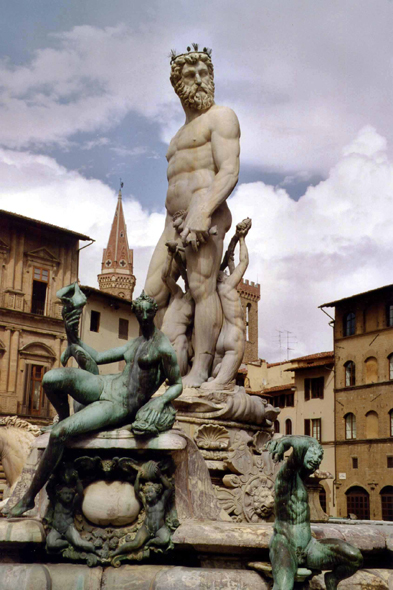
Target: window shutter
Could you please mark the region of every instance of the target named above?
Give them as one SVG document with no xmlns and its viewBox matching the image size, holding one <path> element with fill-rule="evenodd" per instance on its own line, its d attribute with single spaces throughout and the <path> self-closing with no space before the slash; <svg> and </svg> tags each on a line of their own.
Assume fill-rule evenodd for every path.
<svg viewBox="0 0 393 590">
<path fill-rule="evenodd" d="M 306 378 L 304 381 L 305 400 L 306 401 L 307 401 L 311 398 L 310 397 L 311 382 L 310 378 Z"/>
<path fill-rule="evenodd" d="M 308 436 L 310 436 L 310 419 L 305 419 L 304 422 L 304 434 Z"/>
<path fill-rule="evenodd" d="M 324 398 L 324 378 L 323 376 L 319 378 L 319 398 L 322 399 Z"/>
</svg>

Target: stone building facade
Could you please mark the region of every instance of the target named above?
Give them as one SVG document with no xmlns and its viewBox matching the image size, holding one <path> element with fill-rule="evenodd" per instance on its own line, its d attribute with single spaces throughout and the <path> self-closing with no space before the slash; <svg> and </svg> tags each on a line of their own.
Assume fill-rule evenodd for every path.
<svg viewBox="0 0 393 590">
<path fill-rule="evenodd" d="M 258 359 L 258 303 L 260 299 L 260 285 L 252 281 L 244 280 L 242 279 L 237 288 L 241 301 L 244 312 L 244 316 L 246 327 L 246 337 L 245 352 L 243 358 L 243 363 L 247 363 Z"/>
<path fill-rule="evenodd" d="M 334 333 L 335 369 L 336 491 L 337 496 L 338 516 L 346 516 L 351 513 L 362 519 L 393 520 L 393 284 L 326 304 L 320 307 L 335 307 Z"/>
<path fill-rule="evenodd" d="M 320 496 L 322 507 L 330 516 L 336 516 L 337 512 L 333 483 L 335 471 L 334 430 L 334 357 L 333 352 L 322 352 L 277 363 L 267 363 L 261 360 L 258 368 L 255 362 L 247 365 L 249 381 L 251 388 L 250 393 L 262 395 L 274 406 L 280 408 L 280 413 L 275 423 L 275 432 L 282 435 L 307 435 L 315 437 L 321 444 L 325 454 L 319 470 L 332 474 L 320 482 L 322 489 Z M 263 385 L 258 392 L 252 389 Z"/>
<path fill-rule="evenodd" d="M 133 274 L 133 250 L 129 248 L 128 244 L 127 231 L 122 204 L 122 194 L 119 189 L 118 200 L 107 246 L 103 251 L 101 268 L 101 272 L 98 276 L 98 281 L 100 290 L 131 301 L 136 280 Z"/>
<path fill-rule="evenodd" d="M 45 420 L 55 414 L 43 393 L 41 384 L 44 373 L 49 369 L 60 366 L 60 356 L 66 345 L 66 339 L 61 312 L 61 303 L 56 297 L 56 291 L 78 279 L 79 241 L 91 240 L 87 236 L 39 221 L 4 211 L 0 212 L 0 414 L 17 414 Z"/>
<path fill-rule="evenodd" d="M 110 293 L 87 286 L 80 286 L 87 298 L 87 303 L 83 310 L 80 325 L 80 334 L 81 340 L 97 351 L 102 351 L 121 346 L 131 339 L 139 336 L 139 325 L 135 316 L 131 310 L 131 306 L 129 301 Z M 112 374 L 123 370 L 125 363 L 124 361 L 99 366 L 100 374 Z"/>
</svg>

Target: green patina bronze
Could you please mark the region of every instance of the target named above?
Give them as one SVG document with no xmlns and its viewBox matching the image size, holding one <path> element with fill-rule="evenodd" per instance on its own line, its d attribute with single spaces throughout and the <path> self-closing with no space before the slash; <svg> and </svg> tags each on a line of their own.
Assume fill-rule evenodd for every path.
<svg viewBox="0 0 393 590">
<path fill-rule="evenodd" d="M 270 559 L 272 564 L 274 583 L 273 590 L 293 590 L 297 568 L 306 567 L 313 571 L 330 570 L 325 575 L 326 590 L 335 590 L 340 581 L 353 575 L 362 564 L 362 555 L 358 549 L 339 539 L 324 539 L 317 541 L 311 534 L 308 494 L 303 481 L 318 468 L 323 458 L 323 448 L 313 437 L 303 436 L 286 436 L 269 442 L 265 445 L 276 463 L 283 460 L 285 452 L 292 448 L 292 453 L 280 469 L 275 482 L 275 518 L 274 531 L 270 546 Z"/>
<path fill-rule="evenodd" d="M 173 485 L 170 479 L 162 473 L 159 464 L 154 461 L 149 461 L 138 468 L 138 472 L 134 486 L 136 495 L 143 507 L 145 514 L 144 520 L 133 540 L 120 544 L 114 553 L 111 563 L 114 567 L 119 567 L 123 562 L 130 561 L 134 558 L 139 559 L 150 547 L 165 553 L 174 547 L 172 540 L 172 533 L 178 523 L 174 524 L 173 511 L 168 510 L 173 491 Z M 142 549 L 142 554 L 137 552 Z"/>
<path fill-rule="evenodd" d="M 102 459 L 98 456 L 81 456 L 70 462 L 61 462 L 49 479 L 46 489 L 49 500 L 49 505 L 43 521 L 47 532 L 46 549 L 49 554 L 56 554 L 66 561 L 84 562 L 90 567 L 101 565 L 118 567 L 124 563 L 133 563 L 150 558 L 152 554 L 166 554 L 174 548 L 172 536 L 179 524 L 174 503 L 173 462 L 165 456 L 158 462 L 154 460 L 139 461 L 129 457 L 116 457 L 112 459 Z M 85 490 L 89 490 L 93 482 L 110 483 L 115 481 L 129 482 L 133 487 L 141 509 L 139 514 L 134 513 L 134 520 L 113 526 L 97 523 L 93 524 L 85 517 L 82 506 Z"/>
<path fill-rule="evenodd" d="M 53 369 L 44 375 L 43 385 L 45 393 L 59 414 L 59 422 L 51 430 L 49 442 L 29 489 L 21 500 L 9 512 L 10 516 L 19 516 L 34 506 L 35 496 L 45 484 L 62 458 L 66 441 L 71 437 L 94 431 L 119 427 L 130 424 L 136 435 L 154 435 L 171 428 L 175 419 L 175 411 L 170 402 L 182 393 L 182 382 L 175 353 L 167 337 L 155 327 L 154 322 L 157 306 L 154 300 L 143 293 L 131 305 L 141 328 L 141 336 L 128 342 L 123 346 L 103 352 L 98 352 L 83 343 L 78 337 L 78 327 L 80 315 L 86 300 L 76 283 L 57 293 L 64 303 L 63 313 L 69 345 L 61 358 L 64 365 L 72 355 L 77 361 L 80 368 Z M 126 362 L 123 372 L 115 375 L 99 375 L 97 365 L 122 361 Z M 159 397 L 150 399 L 166 379 L 169 385 L 165 393 Z M 78 403 L 78 411 L 70 416 L 68 394 Z"/>
<path fill-rule="evenodd" d="M 94 553 L 95 549 L 94 544 L 82 538 L 74 523 L 74 519 L 75 511 L 81 508 L 83 497 L 83 488 L 77 471 L 71 468 L 66 468 L 61 471 L 61 477 L 59 482 L 52 476 L 48 482 L 47 491 L 50 502 L 50 506 L 45 518 L 45 523 L 50 529 L 46 538 L 46 548 L 49 553 L 53 553 L 64 550 L 70 546 L 74 547 L 83 552 Z"/>
</svg>

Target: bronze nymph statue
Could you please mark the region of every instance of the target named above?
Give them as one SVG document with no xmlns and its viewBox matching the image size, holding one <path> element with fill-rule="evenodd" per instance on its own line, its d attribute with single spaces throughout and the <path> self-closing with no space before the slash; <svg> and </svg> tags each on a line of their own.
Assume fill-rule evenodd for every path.
<svg viewBox="0 0 393 590">
<path fill-rule="evenodd" d="M 170 402 L 182 393 L 182 382 L 175 353 L 167 337 L 154 326 L 154 319 L 157 309 L 155 301 L 144 293 L 131 304 L 140 326 L 141 336 L 128 342 L 123 346 L 99 353 L 78 339 L 76 328 L 84 302 L 79 286 L 75 283 L 57 294 L 66 302 L 64 316 L 69 345 L 62 362 L 66 362 L 71 355 L 78 359 L 81 368 L 70 368 L 54 369 L 46 373 L 43 380 L 45 394 L 58 412 L 59 421 L 51 430 L 48 444 L 29 488 L 23 497 L 9 512 L 10 516 L 19 516 L 34 506 L 35 496 L 46 483 L 62 458 L 66 442 L 71 437 L 105 429 L 110 429 L 130 424 L 135 433 L 152 435 L 171 428 L 175 419 L 175 411 Z M 123 372 L 115 375 L 99 375 L 95 369 L 97 365 L 123 360 L 126 364 Z M 80 410 L 70 416 L 68 394 L 80 404 Z M 169 385 L 165 393 L 159 397 L 150 399 L 166 379 Z"/>
</svg>

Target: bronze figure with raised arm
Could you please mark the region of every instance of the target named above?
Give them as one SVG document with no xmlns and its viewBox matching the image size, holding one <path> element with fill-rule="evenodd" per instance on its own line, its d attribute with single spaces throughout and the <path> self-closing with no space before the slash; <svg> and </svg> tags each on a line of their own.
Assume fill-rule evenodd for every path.
<svg viewBox="0 0 393 590">
<path fill-rule="evenodd" d="M 340 539 L 333 538 L 317 540 L 311 535 L 308 495 L 304 480 L 318 469 L 323 457 L 323 449 L 314 437 L 296 435 L 284 437 L 267 442 L 266 448 L 272 454 L 274 462 L 283 461 L 285 452 L 292 448 L 292 453 L 278 472 L 275 484 L 275 516 L 274 531 L 270 546 L 270 559 L 272 564 L 274 583 L 273 590 L 293 590 L 298 567 L 306 567 L 312 570 L 330 570 L 325 575 L 326 590 L 336 590 L 340 581 L 353 575 L 362 564 L 362 555 L 358 549 Z"/>
<path fill-rule="evenodd" d="M 98 375 L 81 368 L 71 368 L 53 369 L 45 374 L 43 384 L 45 394 L 58 412 L 59 422 L 51 429 L 49 441 L 30 486 L 23 498 L 9 511 L 10 516 L 19 516 L 34 506 L 34 500 L 36 495 L 46 483 L 62 457 L 65 445 L 69 438 L 95 431 L 120 427 L 132 423 L 131 429 L 138 434 L 153 434 L 171 428 L 175 419 L 175 411 L 170 402 L 182 393 L 182 383 L 175 353 L 167 337 L 155 327 L 154 322 L 157 306 L 152 298 L 143 293 L 131 305 L 139 323 L 141 331 L 141 336 L 128 342 L 123 346 L 103 352 L 97 352 L 78 339 L 75 328 L 75 315 L 79 314 L 71 309 L 65 317 L 67 336 L 74 341 L 70 352 L 84 350 L 86 358 L 91 359 L 92 366 L 124 360 L 126 364 L 122 373 L 111 375 Z M 84 406 L 81 410 L 71 415 L 69 410 L 68 395 Z M 166 379 L 169 385 L 165 393 L 159 397 L 150 399 Z M 80 289 L 76 283 L 69 288 L 75 293 L 69 300 L 80 301 Z"/>
<path fill-rule="evenodd" d="M 231 225 L 231 216 L 226 200 L 237 184 L 239 171 L 239 145 L 240 131 L 236 114 L 229 108 L 216 105 L 214 99 L 213 67 L 209 49 L 199 50 L 195 43 L 194 49 L 185 54 L 172 56 L 170 79 L 176 93 L 179 97 L 185 113 L 185 122 L 171 141 L 167 154 L 168 166 L 168 188 L 166 202 L 167 217 L 164 231 L 157 245 L 149 266 L 145 289 L 158 303 L 161 322 L 169 299 L 169 291 L 161 276 L 161 271 L 167 256 L 166 243 L 176 239 L 176 230 L 173 226 L 173 216 L 181 210 L 185 212 L 181 235 L 185 248 L 185 256 L 189 289 L 195 304 L 194 333 L 193 339 L 194 359 L 190 373 L 183 380 L 184 386 L 197 387 L 208 380 L 214 356 L 215 347 L 222 324 L 222 311 L 216 286 L 223 248 L 224 237 Z M 178 279 L 179 271 L 174 268 L 174 280 Z"/>
</svg>

